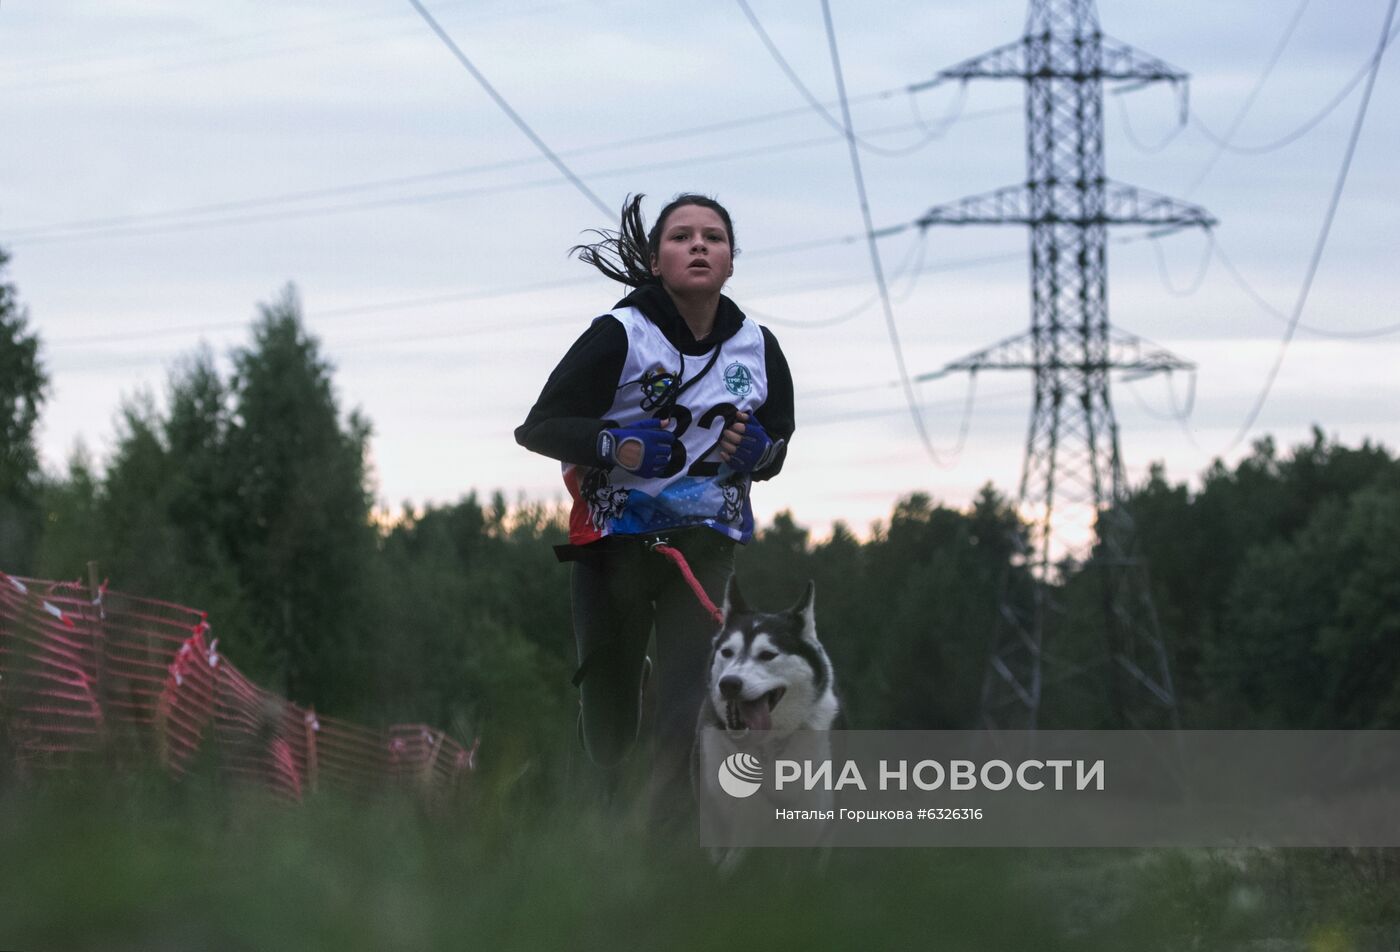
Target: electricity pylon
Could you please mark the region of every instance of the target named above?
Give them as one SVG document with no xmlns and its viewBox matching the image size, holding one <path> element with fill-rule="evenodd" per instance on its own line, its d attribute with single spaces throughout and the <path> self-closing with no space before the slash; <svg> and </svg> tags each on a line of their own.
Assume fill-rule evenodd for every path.
<svg viewBox="0 0 1400 952">
<path fill-rule="evenodd" d="M 920 226 L 1014 224 L 1030 226 L 1031 330 L 958 360 L 921 380 L 959 371 L 1032 370 L 1034 399 L 1017 507 L 1031 528 L 1021 559 L 1031 572 L 1034 594 L 1029 610 L 1016 604 L 1009 584 L 1003 585 L 998 624 L 982 691 L 982 720 L 987 727 L 1036 728 L 1048 660 L 1043 648 L 1054 606 L 1052 587 L 1058 562 L 1086 558 L 1096 529 L 1100 545 L 1094 563 L 1103 569 L 1110 709 L 1120 725 L 1177 727 L 1175 690 L 1144 567 L 1136 558 L 1109 384 L 1110 371 L 1130 371 L 1136 376 L 1190 369 L 1192 364 L 1110 325 L 1108 318 L 1106 240 L 1109 225 L 1139 225 L 1166 232 L 1190 226 L 1212 227 L 1216 221 L 1200 207 L 1107 179 L 1103 151 L 1103 89 L 1106 81 L 1136 85 L 1165 81 L 1176 87 L 1185 119 L 1186 73 L 1102 34 L 1093 0 L 1031 0 L 1024 37 L 944 70 L 915 90 L 954 80 L 1013 79 L 1026 83 L 1027 182 L 931 208 L 919 221 Z"/>
</svg>

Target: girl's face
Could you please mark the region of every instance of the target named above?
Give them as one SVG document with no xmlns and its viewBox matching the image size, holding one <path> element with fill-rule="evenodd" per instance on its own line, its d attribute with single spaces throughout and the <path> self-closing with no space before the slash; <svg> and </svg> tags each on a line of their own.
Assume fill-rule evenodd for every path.
<svg viewBox="0 0 1400 952">
<path fill-rule="evenodd" d="M 666 289 L 674 295 L 688 297 L 717 295 L 733 271 L 732 250 L 723 220 L 714 210 L 700 205 L 681 205 L 668 215 L 661 232 L 658 251 L 651 259 L 652 273 L 660 277 Z"/>
</svg>

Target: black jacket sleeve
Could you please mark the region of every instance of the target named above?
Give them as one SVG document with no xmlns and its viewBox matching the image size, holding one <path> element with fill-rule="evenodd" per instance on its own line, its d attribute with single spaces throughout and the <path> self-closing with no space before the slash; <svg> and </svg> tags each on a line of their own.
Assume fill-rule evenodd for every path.
<svg viewBox="0 0 1400 952">
<path fill-rule="evenodd" d="M 529 450 L 564 462 L 591 466 L 600 464 L 596 447 L 603 416 L 611 406 L 627 355 L 627 334 L 621 323 L 610 315 L 595 321 L 576 341 L 550 375 L 541 393 L 524 422 L 514 431 L 517 442 Z"/>
<path fill-rule="evenodd" d="M 765 345 L 765 368 L 768 390 L 764 404 L 755 411 L 754 416 L 774 441 L 781 439 L 790 442 L 795 429 L 795 411 L 792 376 L 785 357 L 775 337 L 767 327 L 761 327 Z M 770 479 L 781 471 L 787 451 L 786 444 L 775 459 L 766 467 L 753 473 L 752 478 L 757 481 Z"/>
</svg>

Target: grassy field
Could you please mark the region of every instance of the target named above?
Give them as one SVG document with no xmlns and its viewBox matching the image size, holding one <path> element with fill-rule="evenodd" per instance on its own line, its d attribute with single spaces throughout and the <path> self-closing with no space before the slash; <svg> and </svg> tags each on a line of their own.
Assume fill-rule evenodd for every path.
<svg viewBox="0 0 1400 952">
<path fill-rule="evenodd" d="M 0 789 L 0 950 L 534 949 L 894 949 L 1317 950 L 1394 950 L 1400 940 L 1400 890 L 1392 857 L 1312 851 L 1271 852 L 1020 850 L 836 850 L 824 859 L 802 851 L 755 850 L 732 877 L 718 877 L 697 847 L 644 836 L 635 821 L 535 796 L 522 801 L 495 793 L 486 781 L 460 803 L 431 812 L 404 795 L 356 803 L 322 794 L 299 806 L 274 802 L 252 790 L 230 791 L 214 783 L 95 773 L 6 781 Z"/>
</svg>

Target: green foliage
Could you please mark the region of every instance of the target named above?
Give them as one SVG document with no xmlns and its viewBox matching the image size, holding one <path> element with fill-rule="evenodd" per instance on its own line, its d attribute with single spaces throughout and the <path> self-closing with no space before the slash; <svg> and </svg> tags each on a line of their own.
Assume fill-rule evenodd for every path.
<svg viewBox="0 0 1400 952">
<path fill-rule="evenodd" d="M 96 553 L 99 534 L 99 498 L 101 474 L 85 447 L 79 443 L 70 456 L 65 477 L 44 479 L 41 491 L 41 507 L 44 514 L 44 530 L 38 549 L 34 574 L 43 578 L 77 578 L 85 562 Z"/>
<path fill-rule="evenodd" d="M 364 691 L 365 589 L 374 543 L 365 459 L 371 426 L 355 411 L 343 428 L 331 383 L 331 370 L 302 326 L 299 301 L 290 286 L 274 304 L 262 306 L 251 346 L 234 352 L 234 374 L 228 386 L 231 408 L 221 456 L 209 461 L 227 482 L 230 518 L 221 519 L 226 552 L 238 569 L 242 589 L 249 597 L 250 624 L 262 637 L 292 699 L 316 699 L 330 710 L 343 709 Z M 171 421 L 189 424 L 177 432 L 197 448 L 217 436 L 217 420 L 211 409 L 218 398 L 211 385 L 202 390 L 191 386 L 186 414 Z"/>
<path fill-rule="evenodd" d="M 736 944 L 755 948 L 1041 950 L 1168 952 L 1183 949 L 1390 949 L 1396 938 L 1395 851 L 838 849 L 823 857 L 804 850 L 754 850 L 732 876 L 720 876 L 695 845 L 651 836 L 630 816 L 601 816 L 562 793 L 544 807 L 522 812 L 517 801 L 479 790 L 452 811 L 425 812 L 403 797 L 350 804 L 324 793 L 299 806 L 271 803 L 244 788 L 231 791 L 187 780 L 179 787 L 98 775 L 0 792 L 0 948 L 91 950 L 182 949 L 266 950 L 601 949 L 733 950 Z"/>
<path fill-rule="evenodd" d="M 207 348 L 197 351 L 172 371 L 164 411 L 148 392 L 126 399 L 118 418 L 114 452 L 99 478 L 85 452 L 75 453 L 66 479 L 50 481 L 43 492 L 48 526 L 39 561 L 49 576 L 76 578 L 90 558 L 121 588 L 206 609 L 225 648 L 255 679 L 330 713 L 348 712 L 365 703 L 373 673 L 369 589 L 376 551 L 365 459 L 370 425 L 355 412 L 342 424 L 328 366 L 303 328 L 295 292 L 289 287 L 275 303 L 262 307 L 251 345 L 233 352 L 234 373 L 225 381 Z"/>
<path fill-rule="evenodd" d="M 42 511 L 39 502 L 39 465 L 34 436 L 40 410 L 48 389 L 48 379 L 39 355 L 39 338 L 29 331 L 27 310 L 20 304 L 13 285 L 0 279 L 0 565 L 17 572 L 30 571 L 33 553 L 41 531 Z M 0 278 L 9 256 L 0 249 Z"/>
<path fill-rule="evenodd" d="M 1326 498 L 1296 535 L 1251 549 L 1232 587 L 1226 611 L 1228 637 L 1208 642 L 1206 659 L 1214 704 L 1229 720 L 1325 729 L 1400 728 L 1400 569 L 1400 484 L 1389 482 L 1362 489 L 1348 498 Z"/>
<path fill-rule="evenodd" d="M 1393 494 L 1400 490 L 1400 462 L 1380 446 L 1342 447 L 1315 429 L 1312 440 L 1281 457 L 1270 439 L 1261 439 L 1233 471 L 1218 462 L 1205 474 L 1199 493 L 1167 484 L 1159 468 L 1131 500 L 1142 551 L 1147 558 L 1163 623 L 1174 649 L 1174 676 L 1188 726 L 1234 728 L 1376 727 L 1396 724 L 1397 706 L 1385 681 L 1400 673 L 1400 642 L 1391 636 L 1400 608 L 1400 594 L 1395 585 Z"/>
<path fill-rule="evenodd" d="M 863 546 L 842 523 L 836 526 L 830 539 L 813 546 L 789 513 L 783 513 L 738 557 L 738 572 L 750 601 L 775 610 L 795 601 L 808 577 L 817 583 L 819 634 L 832 657 L 852 727 L 899 729 L 953 729 L 973 726 L 1000 586 L 1009 571 L 1008 558 L 1020 526 L 1006 500 L 988 485 L 968 513 L 937 505 L 926 494 L 916 493 L 898 501 L 887 528 L 880 526 Z"/>
<path fill-rule="evenodd" d="M 555 562 L 550 545 L 567 537 L 562 514 L 536 506 L 522 506 L 508 519 L 504 500 L 498 497 L 488 513 L 472 494 L 453 506 L 431 507 L 416 516 L 408 509 L 383 539 L 378 567 L 375 655 L 377 713 L 392 720 L 423 720 L 446 725 L 469 743 L 474 736 L 489 737 L 494 757 L 512 762 L 516 773 L 537 767 L 545 756 L 572 740 L 572 698 L 567 690 L 573 643 L 569 621 L 567 569 Z"/>
</svg>

